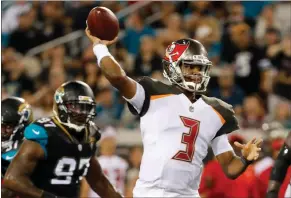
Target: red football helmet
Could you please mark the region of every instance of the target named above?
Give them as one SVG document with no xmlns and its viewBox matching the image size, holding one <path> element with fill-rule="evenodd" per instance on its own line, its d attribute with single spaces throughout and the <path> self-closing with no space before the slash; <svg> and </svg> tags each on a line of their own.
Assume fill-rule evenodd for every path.
<svg viewBox="0 0 291 198">
<path fill-rule="evenodd" d="M 207 53 L 205 48 L 199 41 L 191 39 L 182 39 L 174 42 L 166 48 L 166 53 L 163 59 L 163 74 L 171 83 L 176 84 L 182 88 L 192 92 L 205 92 L 210 78 L 209 74 L 212 63 L 207 57 Z M 199 72 L 191 72 L 191 70 L 186 70 L 181 67 L 183 66 L 188 67 L 192 69 L 192 67 L 199 67 Z"/>
</svg>

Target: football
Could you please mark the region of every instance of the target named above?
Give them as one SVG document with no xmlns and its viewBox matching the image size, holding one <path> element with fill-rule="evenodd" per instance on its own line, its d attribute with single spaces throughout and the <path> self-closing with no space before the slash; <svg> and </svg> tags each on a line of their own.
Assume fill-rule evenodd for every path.
<svg viewBox="0 0 291 198">
<path fill-rule="evenodd" d="M 90 12 L 87 18 L 87 25 L 89 29 L 91 34 L 102 40 L 106 40 L 110 41 L 114 39 L 118 34 L 119 30 L 119 23 L 117 18 L 113 12 L 109 9 L 105 7 L 94 7 Z"/>
</svg>

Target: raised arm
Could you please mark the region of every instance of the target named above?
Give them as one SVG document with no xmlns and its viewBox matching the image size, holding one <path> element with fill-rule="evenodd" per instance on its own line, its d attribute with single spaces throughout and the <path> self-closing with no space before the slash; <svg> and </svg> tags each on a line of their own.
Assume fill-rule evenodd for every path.
<svg viewBox="0 0 291 198">
<path fill-rule="evenodd" d="M 25 140 L 22 145 L 18 153 L 13 160 L 10 165 L 5 175 L 1 192 L 2 197 L 9 197 L 9 191 L 15 192 L 15 194 L 22 196 L 20 197 L 40 198 L 50 194 L 45 192 L 41 189 L 38 188 L 31 182 L 30 177 L 34 170 L 39 160 L 43 159 L 45 155 L 43 150 L 39 144 L 35 142 L 29 140 Z"/>
<path fill-rule="evenodd" d="M 112 185 L 108 180 L 104 174 L 99 163 L 95 157 L 92 157 L 90 161 L 90 166 L 88 172 L 86 176 L 86 179 L 92 190 L 93 190 L 102 198 L 109 198 L 107 197 L 114 198 L 121 198 L 122 196 L 118 193 L 116 191 Z"/>
<path fill-rule="evenodd" d="M 112 85 L 113 86 L 118 89 L 123 96 L 128 99 L 130 99 L 134 97 L 136 92 L 137 83 L 132 79 L 127 76 L 125 72 L 114 58 L 110 53 L 108 50 L 107 46 L 108 46 L 116 42 L 117 38 L 116 38 L 112 41 L 107 41 L 101 40 L 96 37 L 92 36 L 87 28 L 85 31 L 87 36 L 89 39 L 93 44 L 93 50 L 95 55 L 96 55 L 99 67 L 101 68 L 102 72 Z"/>
</svg>

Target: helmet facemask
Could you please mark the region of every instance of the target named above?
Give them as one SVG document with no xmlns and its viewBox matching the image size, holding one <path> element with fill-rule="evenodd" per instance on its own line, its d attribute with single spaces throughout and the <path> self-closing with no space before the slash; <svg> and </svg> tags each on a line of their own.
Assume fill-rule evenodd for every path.
<svg viewBox="0 0 291 198">
<path fill-rule="evenodd" d="M 171 60 L 171 57 L 169 57 L 169 61 L 163 60 L 164 70 L 163 75 L 171 82 L 178 85 L 182 88 L 188 91 L 193 92 L 202 93 L 206 91 L 210 78 L 209 74 L 210 72 L 210 68 L 212 65 L 211 61 L 208 60 L 208 58 L 202 55 L 193 55 L 191 58 L 187 59 L 183 59 L 183 57 L 180 58 L 175 62 Z M 199 68 L 198 71 L 194 71 L 193 68 Z"/>
<path fill-rule="evenodd" d="M 32 121 L 32 113 L 30 107 L 30 106 L 25 104 L 18 113 L 18 114 L 20 117 L 21 118 L 17 122 L 3 121 L 3 117 L 2 119 L 1 126 L 1 149 L 4 153 L 5 149 L 6 149 L 11 147 L 13 143 L 13 139 L 14 137 L 17 133 L 21 133 L 23 132 L 22 129 Z"/>
<path fill-rule="evenodd" d="M 93 103 L 82 103 L 82 101 L 68 101 L 70 102 L 66 102 L 65 105 L 67 110 L 68 116 L 69 121 L 74 124 L 79 125 L 85 125 L 91 120 L 95 117 L 95 104 Z"/>
<path fill-rule="evenodd" d="M 96 115 L 96 105 L 92 98 L 85 96 L 79 96 L 79 100 L 75 100 L 63 101 L 60 96 L 55 95 L 55 99 L 56 98 L 53 111 L 58 121 L 67 126 L 74 129 L 78 132 L 82 131 L 90 121 L 92 121 Z"/>
</svg>

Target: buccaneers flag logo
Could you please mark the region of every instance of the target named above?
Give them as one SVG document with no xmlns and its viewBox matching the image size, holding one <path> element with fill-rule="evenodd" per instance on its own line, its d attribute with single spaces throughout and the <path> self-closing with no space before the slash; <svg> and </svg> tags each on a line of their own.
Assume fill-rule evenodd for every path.
<svg viewBox="0 0 291 198">
<path fill-rule="evenodd" d="M 180 57 L 185 51 L 189 46 L 189 41 L 188 43 L 182 44 L 174 43 L 168 46 L 166 50 L 166 55 L 164 56 L 164 60 L 169 61 L 167 62 L 171 61 L 174 62 L 178 60 Z"/>
</svg>

